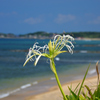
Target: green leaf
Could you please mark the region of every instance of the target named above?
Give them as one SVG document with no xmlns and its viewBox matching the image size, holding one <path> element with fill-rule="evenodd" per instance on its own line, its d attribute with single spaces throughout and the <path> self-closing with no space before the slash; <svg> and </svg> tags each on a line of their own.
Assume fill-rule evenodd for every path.
<svg viewBox="0 0 100 100">
<path fill-rule="evenodd" d="M 89 69 L 90 65 L 89 63 L 89 65 L 86 72 L 81 84 L 78 94 L 78 98 L 80 93 L 84 82 Z"/>
<path fill-rule="evenodd" d="M 74 91 L 75 92 L 78 87 L 80 84 L 80 82 L 76 87 Z"/>
<path fill-rule="evenodd" d="M 91 98 L 91 100 L 93 100 L 93 95 L 91 91 L 87 85 L 85 85 L 86 89 L 87 89 L 89 94 Z"/>
<path fill-rule="evenodd" d="M 97 88 L 94 92 L 93 96 L 98 97 L 100 100 L 100 82 Z"/>
<path fill-rule="evenodd" d="M 79 97 L 68 87 L 72 95 L 71 98 L 74 98 L 71 100 L 79 100 Z"/>
</svg>

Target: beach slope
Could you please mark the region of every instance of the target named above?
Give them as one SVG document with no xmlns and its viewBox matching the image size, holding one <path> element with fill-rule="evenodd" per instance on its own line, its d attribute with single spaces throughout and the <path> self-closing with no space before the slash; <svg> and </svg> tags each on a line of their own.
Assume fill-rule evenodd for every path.
<svg viewBox="0 0 100 100">
<path fill-rule="evenodd" d="M 62 96 L 60 92 L 60 91 L 57 86 L 56 86 L 52 88 L 47 92 L 43 93 L 33 96 L 27 97 L 26 100 L 63 100 Z M 65 93 L 65 94 L 69 94 L 68 85 L 70 88 L 71 84 L 72 86 L 73 91 L 78 84 L 79 83 L 83 82 L 81 81 L 83 80 L 74 80 L 76 81 L 67 82 L 66 84 L 62 85 L 63 89 Z M 93 92 L 95 88 L 96 90 L 97 80 L 97 76 L 92 76 L 94 77 L 87 78 L 84 83 L 84 84 L 89 86 L 92 90 Z"/>
</svg>

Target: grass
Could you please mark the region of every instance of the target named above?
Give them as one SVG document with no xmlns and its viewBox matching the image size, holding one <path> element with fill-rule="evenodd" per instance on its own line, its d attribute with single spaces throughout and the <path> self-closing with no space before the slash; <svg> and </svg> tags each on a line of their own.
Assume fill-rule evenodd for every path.
<svg viewBox="0 0 100 100">
<path fill-rule="evenodd" d="M 96 64 L 97 80 L 98 78 L 97 83 L 97 87 L 94 91 L 93 93 L 91 89 L 89 86 L 85 85 L 83 85 L 87 75 L 90 65 L 88 67 L 83 79 L 79 89 L 78 88 L 80 83 L 78 84 L 74 90 L 74 92 L 69 86 L 68 88 L 70 92 L 69 96 L 68 94 L 67 96 L 66 94 L 67 100 L 100 100 L 100 83 L 99 74 L 98 65 L 98 61 Z M 84 90 L 85 89 L 88 91 L 84 92 Z M 82 92 L 82 90 L 83 90 L 83 91 Z"/>
</svg>

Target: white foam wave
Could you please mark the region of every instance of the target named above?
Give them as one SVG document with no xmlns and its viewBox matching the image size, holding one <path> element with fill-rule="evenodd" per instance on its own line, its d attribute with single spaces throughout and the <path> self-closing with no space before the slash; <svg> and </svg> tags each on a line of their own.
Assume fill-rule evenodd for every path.
<svg viewBox="0 0 100 100">
<path fill-rule="evenodd" d="M 34 84 L 32 85 L 35 85 L 39 83 L 36 81 L 32 83 Z"/>
<path fill-rule="evenodd" d="M 51 80 L 55 80 L 55 77 L 52 77 Z"/>
<path fill-rule="evenodd" d="M 18 49 L 14 50 L 9 50 L 12 52 L 26 52 L 28 50 L 23 50 Z"/>
<path fill-rule="evenodd" d="M 81 53 L 87 53 L 87 51 L 83 50 L 81 51 L 79 52 Z"/>
<path fill-rule="evenodd" d="M 10 92 L 6 93 L 0 94 L 0 98 L 3 98 L 9 96 L 9 95 L 18 91 L 20 91 L 20 88 L 16 89 Z"/>
<path fill-rule="evenodd" d="M 22 86 L 19 88 L 24 89 L 31 86 L 31 84 L 27 84 Z"/>
<path fill-rule="evenodd" d="M 9 92 L 0 94 L 0 98 L 3 98 L 9 96 L 9 95 L 19 91 L 22 89 L 24 89 L 31 86 L 31 84 L 27 84 L 22 86 L 21 87 L 14 90 L 10 91 Z M 34 82 L 32 83 L 34 84 L 38 84 L 38 82 L 36 81 Z"/>
<path fill-rule="evenodd" d="M 6 94 L 0 94 L 0 98 L 2 98 L 6 97 L 10 95 L 9 93 L 4 93 Z"/>
<path fill-rule="evenodd" d="M 58 57 L 56 57 L 55 60 L 58 61 L 61 59 Z"/>
<path fill-rule="evenodd" d="M 93 62 L 97 62 L 99 60 L 86 60 L 88 59 L 84 60 L 78 60 L 80 59 L 76 60 L 72 60 L 63 59 L 59 60 L 63 62 L 74 63 L 82 63 L 87 62 L 92 63 Z"/>
<path fill-rule="evenodd" d="M 21 90 L 20 89 L 19 87 L 18 89 L 16 89 L 10 92 L 10 94 L 14 93 Z"/>
<path fill-rule="evenodd" d="M 93 69 L 87 72 L 90 74 L 92 74 L 96 72 L 96 69 Z"/>
<path fill-rule="evenodd" d="M 24 89 L 31 86 L 31 84 L 28 84 L 24 85 L 17 89 L 11 91 L 7 93 L 0 94 L 0 98 L 4 98 L 8 96 L 9 96 L 9 95 L 21 90 L 22 89 Z M 36 84 L 36 83 L 37 82 L 33 83 Z"/>
</svg>

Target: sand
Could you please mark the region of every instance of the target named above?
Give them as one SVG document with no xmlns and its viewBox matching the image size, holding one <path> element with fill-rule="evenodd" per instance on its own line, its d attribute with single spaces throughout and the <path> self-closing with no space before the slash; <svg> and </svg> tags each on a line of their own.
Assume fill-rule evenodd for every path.
<svg viewBox="0 0 100 100">
<path fill-rule="evenodd" d="M 54 86 L 56 87 L 52 87 L 51 90 L 50 88 L 48 92 L 43 93 L 33 96 L 26 97 L 25 100 L 63 100 L 62 96 L 59 89 L 58 90 L 58 86 Z M 97 84 L 97 76 L 92 76 L 94 77 L 86 78 L 86 79 L 84 83 L 84 84 L 89 86 L 92 90 L 93 92 L 96 88 Z M 70 88 L 71 84 L 72 86 L 73 91 L 78 84 L 79 83 L 83 82 L 81 81 L 83 80 L 74 80 L 76 81 L 67 82 L 67 83 L 62 85 L 63 91 L 64 89 L 65 94 L 69 94 L 68 85 Z"/>
</svg>

